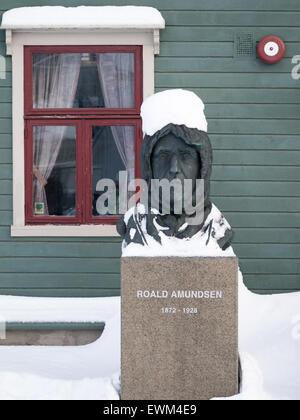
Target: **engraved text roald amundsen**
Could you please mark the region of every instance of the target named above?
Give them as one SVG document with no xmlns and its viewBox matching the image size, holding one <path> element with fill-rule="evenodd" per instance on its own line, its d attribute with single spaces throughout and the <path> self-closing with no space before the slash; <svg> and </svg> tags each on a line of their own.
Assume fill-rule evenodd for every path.
<svg viewBox="0 0 300 420">
<path fill-rule="evenodd" d="M 166 290 L 159 291 L 157 290 L 137 290 L 137 298 L 179 298 L 192 299 L 190 298 L 199 299 L 222 299 L 223 295 L 223 291 L 213 290 L 204 290 L 206 291 L 200 290 L 174 290 L 170 292 Z"/>
</svg>

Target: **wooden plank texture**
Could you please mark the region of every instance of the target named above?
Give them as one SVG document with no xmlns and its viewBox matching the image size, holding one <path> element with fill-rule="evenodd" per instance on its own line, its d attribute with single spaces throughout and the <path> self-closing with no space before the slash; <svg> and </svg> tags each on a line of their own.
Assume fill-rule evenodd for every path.
<svg viewBox="0 0 300 420">
<path fill-rule="evenodd" d="M 290 58 L 300 54 L 300 0 L 255 0 L 248 2 L 241 0 L 131 0 L 130 4 L 158 7 L 166 20 L 166 29 L 161 32 L 161 51 L 155 60 L 155 90 L 159 91 L 170 88 L 186 88 L 192 90 L 201 97 L 206 105 L 210 136 L 214 151 L 214 161 L 212 177 L 212 198 L 235 230 L 234 245 L 247 286 L 258 293 L 264 294 L 300 290 L 300 266 L 299 262 L 300 240 L 300 80 L 292 80 L 291 73 L 293 66 Z M 10 238 L 12 218 L 12 123 L 11 57 L 6 57 L 6 79 L 0 81 L 0 293 L 30 296 L 112 296 L 120 294 L 120 238 Z M 263 36 L 273 33 L 283 38 L 287 48 L 286 56 L 280 63 L 270 66 L 260 61 L 257 57 L 235 58 L 235 37 L 240 32 L 253 34 L 254 47 Z M 51 0 L 51 5 L 77 6 L 82 5 L 128 5 L 128 0 Z M 1 0 L 0 10 L 7 10 L 15 7 L 44 5 L 44 0 Z M 0 54 L 5 55 L 5 33 L 0 30 Z"/>
<path fill-rule="evenodd" d="M 220 134 L 218 135 L 210 135 L 214 150 L 225 150 L 229 149 L 248 150 L 300 150 L 300 139 L 299 135 L 280 135 L 276 134 L 268 135 L 250 135 Z"/>
<path fill-rule="evenodd" d="M 197 10 L 187 11 L 174 11 L 172 10 L 163 12 L 163 15 L 168 25 L 177 26 L 197 26 L 202 25 L 211 26 L 234 26 L 238 24 L 240 26 L 253 26 L 272 27 L 276 26 L 279 27 L 292 26 L 297 27 L 299 24 L 300 11 L 291 12 L 283 10 L 274 12 L 270 10 L 268 13 L 264 13 L 253 11 L 242 12 L 238 11 L 231 11 L 225 10 L 219 13 L 212 11 L 201 11 Z"/>
<path fill-rule="evenodd" d="M 270 74 L 262 73 L 253 73 L 249 72 L 237 73 L 200 73 L 156 73 L 156 86 L 160 88 L 175 88 L 179 87 L 186 88 L 193 88 L 197 87 L 210 88 L 214 87 L 229 88 L 233 87 L 248 88 L 278 88 L 278 86 L 285 88 L 292 88 L 296 89 L 299 85 L 298 80 L 294 80 L 289 73 L 274 73 L 271 78 Z M 297 49 L 297 51 L 300 51 L 300 43 Z M 187 52 L 186 48 L 183 46 L 181 47 Z"/>
<path fill-rule="evenodd" d="M 184 41 L 193 42 L 201 41 L 204 42 L 234 42 L 234 36 L 236 32 L 249 33 L 253 34 L 254 40 L 258 41 L 271 33 L 273 33 L 285 40 L 285 42 L 299 42 L 299 35 L 297 27 L 269 27 L 265 28 L 264 26 L 240 26 L 238 21 L 233 27 L 227 26 L 179 26 L 181 27 L 168 25 L 165 30 L 161 34 L 161 40 L 164 42 L 168 41 L 171 42 L 186 42 Z M 265 0 L 261 2 L 262 4 Z"/>
<path fill-rule="evenodd" d="M 249 104 L 253 103 L 258 104 L 299 104 L 300 101 L 298 89 L 292 88 L 286 89 L 281 87 L 279 88 L 270 88 L 266 89 L 262 88 L 250 89 L 252 88 L 238 87 L 234 87 L 229 88 L 217 87 L 208 88 L 204 87 L 199 88 L 195 87 L 189 89 L 201 97 L 206 104 L 213 103 L 220 104 L 224 103 L 229 104 Z M 157 92 L 164 90 L 164 88 L 156 88 Z"/>
</svg>

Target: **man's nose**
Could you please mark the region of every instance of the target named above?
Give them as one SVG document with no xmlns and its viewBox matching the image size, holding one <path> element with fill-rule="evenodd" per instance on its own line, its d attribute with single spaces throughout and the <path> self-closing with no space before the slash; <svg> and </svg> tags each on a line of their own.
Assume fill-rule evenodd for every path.
<svg viewBox="0 0 300 420">
<path fill-rule="evenodd" d="M 171 159 L 170 169 L 170 173 L 174 174 L 175 175 L 181 172 L 180 170 L 180 166 L 176 154 L 174 154 Z"/>
</svg>

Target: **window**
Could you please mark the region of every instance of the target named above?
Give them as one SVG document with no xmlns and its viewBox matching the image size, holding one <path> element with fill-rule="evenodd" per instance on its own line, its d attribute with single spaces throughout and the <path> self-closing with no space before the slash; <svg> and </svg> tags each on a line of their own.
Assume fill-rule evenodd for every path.
<svg viewBox="0 0 300 420">
<path fill-rule="evenodd" d="M 6 53 L 12 56 L 13 172 L 13 224 L 11 228 L 11 236 L 76 236 L 118 236 L 115 225 L 116 216 L 99 214 L 97 210 L 97 179 L 106 175 L 113 180 L 118 170 L 128 168 L 130 176 L 139 176 L 138 169 L 139 146 L 142 138 L 139 114 L 139 107 L 142 100 L 154 93 L 154 55 L 159 53 L 159 30 L 165 27 L 165 23 L 159 11 L 153 8 L 137 6 L 113 7 L 92 6 L 69 8 L 52 6 L 48 7 L 28 7 L 10 10 L 3 14 L 1 28 L 6 31 Z M 131 73 L 125 89 L 115 89 L 115 74 L 109 70 L 118 63 L 122 76 Z M 127 95 L 117 95 L 121 91 Z"/>
<path fill-rule="evenodd" d="M 25 64 L 25 130 L 25 224 L 114 224 L 119 217 L 115 215 L 99 214 L 96 203 L 101 192 L 96 190 L 99 179 L 107 178 L 117 182 L 120 171 L 127 171 L 129 182 L 139 175 L 139 152 L 142 136 L 139 112 L 142 99 L 142 46 L 111 46 L 99 47 L 78 46 L 37 47 L 26 47 L 24 52 Z"/>
</svg>

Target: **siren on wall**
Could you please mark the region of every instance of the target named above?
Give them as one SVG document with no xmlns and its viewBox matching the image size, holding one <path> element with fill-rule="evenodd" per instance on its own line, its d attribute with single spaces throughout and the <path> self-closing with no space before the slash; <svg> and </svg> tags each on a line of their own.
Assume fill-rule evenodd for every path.
<svg viewBox="0 0 300 420">
<path fill-rule="evenodd" d="M 280 38 L 276 36 L 265 36 L 259 43 L 258 46 L 258 54 L 261 59 L 265 62 L 271 64 L 276 63 L 282 60 L 285 54 L 286 49 L 284 41 Z"/>
</svg>

